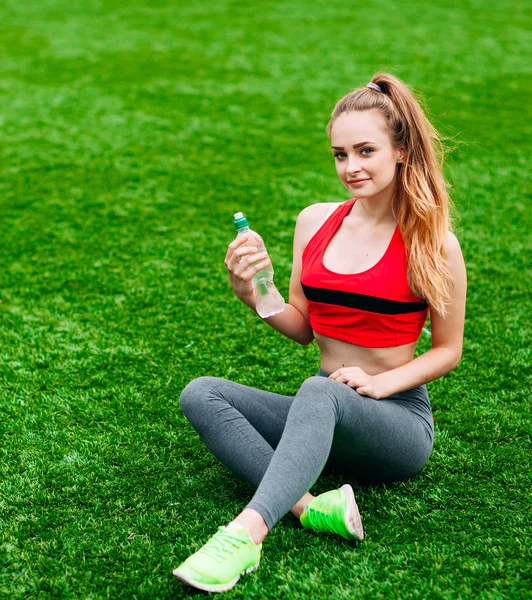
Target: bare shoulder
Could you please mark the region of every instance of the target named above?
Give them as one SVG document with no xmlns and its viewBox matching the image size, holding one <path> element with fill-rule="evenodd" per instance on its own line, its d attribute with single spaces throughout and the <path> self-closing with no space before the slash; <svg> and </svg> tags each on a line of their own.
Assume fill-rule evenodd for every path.
<svg viewBox="0 0 532 600">
<path fill-rule="evenodd" d="M 461 247 L 459 242 L 455 234 L 448 230 L 446 242 L 448 259 L 451 262 L 463 262 L 463 257 Z"/>
<path fill-rule="evenodd" d="M 305 208 L 299 213 L 296 224 L 296 229 L 295 236 L 304 246 L 320 228 L 333 211 L 343 203 L 336 203 L 326 202 L 328 203 L 319 203 L 313 204 Z"/>
<path fill-rule="evenodd" d="M 447 234 L 446 245 L 447 243 L 447 261 L 450 272 L 455 284 L 455 288 L 461 288 L 465 290 L 467 283 L 467 279 L 465 263 L 460 244 L 457 238 L 450 230 Z"/>
<path fill-rule="evenodd" d="M 447 237 L 446 241 L 447 245 L 447 248 L 450 253 L 457 252 L 461 251 L 460 244 L 455 234 L 450 231 L 447 232 Z"/>
</svg>

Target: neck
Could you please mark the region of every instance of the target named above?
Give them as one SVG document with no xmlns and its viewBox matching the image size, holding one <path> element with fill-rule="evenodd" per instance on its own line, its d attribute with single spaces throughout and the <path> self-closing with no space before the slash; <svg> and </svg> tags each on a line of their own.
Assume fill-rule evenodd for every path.
<svg viewBox="0 0 532 600">
<path fill-rule="evenodd" d="M 384 223 L 396 221 L 393 214 L 392 209 L 391 197 L 379 196 L 369 198 L 357 198 L 350 215 L 364 220 L 373 225 L 378 225 Z"/>
</svg>

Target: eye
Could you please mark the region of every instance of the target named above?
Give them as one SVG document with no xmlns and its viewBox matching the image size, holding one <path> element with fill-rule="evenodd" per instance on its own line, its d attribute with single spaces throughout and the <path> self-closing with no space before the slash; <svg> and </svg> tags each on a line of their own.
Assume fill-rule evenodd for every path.
<svg viewBox="0 0 532 600">
<path fill-rule="evenodd" d="M 368 147 L 366 148 L 364 148 L 361 152 L 363 153 L 368 150 L 372 153 L 373 151 L 373 149 Z M 365 156 L 369 156 L 371 154 L 365 154 Z"/>
<path fill-rule="evenodd" d="M 334 156 L 337 160 L 343 160 L 346 156 L 347 155 L 343 152 L 336 152 L 335 151 Z"/>
</svg>

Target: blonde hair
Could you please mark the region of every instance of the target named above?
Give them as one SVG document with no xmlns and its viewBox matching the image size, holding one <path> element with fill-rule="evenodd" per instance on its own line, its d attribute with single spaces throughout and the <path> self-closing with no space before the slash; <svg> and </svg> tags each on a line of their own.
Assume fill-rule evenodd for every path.
<svg viewBox="0 0 532 600">
<path fill-rule="evenodd" d="M 376 73 L 370 81 L 379 86 L 382 92 L 363 86 L 352 91 L 337 102 L 327 126 L 327 133 L 330 137 L 332 125 L 339 115 L 346 112 L 377 109 L 384 119 L 391 136 L 393 148 L 404 148 L 403 162 L 397 165 L 397 184 L 392 203 L 392 209 L 404 241 L 408 259 L 408 274 L 409 284 L 413 293 L 427 301 L 431 308 L 443 316 L 447 314 L 452 278 L 447 266 L 447 253 L 446 248 L 447 234 L 451 229 L 450 211 L 453 205 L 447 192 L 448 184 L 444 179 L 443 170 L 445 152 L 441 136 L 428 119 L 417 98 L 405 83 L 389 73 Z"/>
</svg>

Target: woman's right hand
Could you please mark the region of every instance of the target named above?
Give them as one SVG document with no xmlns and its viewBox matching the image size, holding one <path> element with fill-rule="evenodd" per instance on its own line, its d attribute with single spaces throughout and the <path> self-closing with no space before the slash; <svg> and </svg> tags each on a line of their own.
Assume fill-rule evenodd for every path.
<svg viewBox="0 0 532 600">
<path fill-rule="evenodd" d="M 252 284 L 253 276 L 258 272 L 271 264 L 271 262 L 266 251 L 261 252 L 257 252 L 257 246 L 249 245 L 250 241 L 249 236 L 245 234 L 237 237 L 234 241 L 229 244 L 225 260 L 225 265 L 229 273 L 231 285 L 236 296 L 242 301 L 254 309 L 255 305 L 254 292 Z"/>
</svg>

